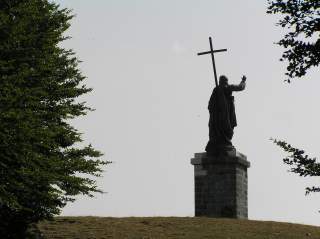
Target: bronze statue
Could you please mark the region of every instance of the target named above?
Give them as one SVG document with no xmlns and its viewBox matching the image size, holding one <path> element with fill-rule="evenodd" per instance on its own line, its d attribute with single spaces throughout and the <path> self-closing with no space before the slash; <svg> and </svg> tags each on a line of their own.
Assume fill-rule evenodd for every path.
<svg viewBox="0 0 320 239">
<path fill-rule="evenodd" d="M 241 91 L 245 89 L 246 76 L 243 76 L 240 84 L 236 85 L 228 85 L 228 78 L 223 75 L 219 77 L 219 85 L 216 86 L 213 91 L 209 101 L 208 108 L 210 114 L 209 123 L 209 141 L 206 147 L 206 153 L 215 155 L 221 152 L 230 150 L 234 148 L 232 144 L 231 140 L 233 136 L 233 130 L 237 125 L 234 102 L 234 98 L 232 95 L 232 91 Z"/>
<path fill-rule="evenodd" d="M 213 91 L 211 97 L 209 101 L 208 109 L 210 114 L 209 125 L 209 141 L 206 147 L 206 153 L 216 155 L 222 152 L 229 151 L 234 149 L 231 140 L 233 136 L 233 129 L 237 125 L 234 102 L 234 98 L 232 95 L 232 91 L 243 91 L 245 87 L 246 77 L 243 75 L 242 80 L 239 85 L 229 85 L 227 77 L 223 75 L 219 77 L 219 83 L 218 85 L 217 74 L 214 55 L 216 53 L 228 51 L 225 49 L 214 50 L 212 44 L 212 38 L 209 36 L 210 51 L 206 51 L 198 53 L 197 55 L 211 55 L 214 75 L 215 83 L 216 86 Z"/>
</svg>

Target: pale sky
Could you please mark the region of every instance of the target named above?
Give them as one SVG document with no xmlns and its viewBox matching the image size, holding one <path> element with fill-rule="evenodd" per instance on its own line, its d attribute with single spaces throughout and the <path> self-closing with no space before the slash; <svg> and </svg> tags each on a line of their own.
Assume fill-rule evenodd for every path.
<svg viewBox="0 0 320 239">
<path fill-rule="evenodd" d="M 98 194 L 93 198 L 79 197 L 77 201 L 64 208 L 62 215 L 87 215 L 120 217 L 135 216 L 194 216 L 194 201 L 193 168 L 189 161 L 196 152 L 203 152 L 208 139 L 208 116 L 207 105 L 214 83 L 210 56 L 199 56 L 195 53 L 209 50 L 208 36 L 212 36 L 214 49 L 227 48 L 227 52 L 216 54 L 216 63 L 218 74 L 225 74 L 231 83 L 239 83 L 243 74 L 247 75 L 247 87 L 245 91 L 234 94 L 238 122 L 233 142 L 238 151 L 246 155 L 251 164 L 248 173 L 248 199 L 249 219 L 293 222 L 320 225 L 320 193 L 304 196 L 304 187 L 320 184 L 318 179 L 305 179 L 287 172 L 288 167 L 282 163 L 283 152 L 268 139 L 272 137 L 287 140 L 293 145 L 304 149 L 312 156 L 317 157 L 320 153 L 318 142 L 320 126 L 319 92 L 320 82 L 317 78 L 320 69 L 315 69 L 304 78 L 289 85 L 283 82 L 286 64 L 278 62 L 283 49 L 274 44 L 282 35 L 282 30 L 275 26 L 276 18 L 266 14 L 266 0 L 197 0 L 147 0 L 54 0 L 64 7 L 72 8 L 76 16 L 68 33 L 73 38 L 62 45 L 74 49 L 82 63 L 79 67 L 87 77 L 86 84 L 94 91 L 81 99 L 97 110 L 72 122 L 82 132 L 84 141 L 105 153 L 102 159 L 111 161 L 102 177 L 97 180 L 100 188 L 108 193 Z"/>
</svg>

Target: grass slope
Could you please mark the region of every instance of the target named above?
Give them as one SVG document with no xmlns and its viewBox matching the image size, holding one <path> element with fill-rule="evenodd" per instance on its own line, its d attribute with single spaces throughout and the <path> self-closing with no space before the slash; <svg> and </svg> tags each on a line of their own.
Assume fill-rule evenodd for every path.
<svg viewBox="0 0 320 239">
<path fill-rule="evenodd" d="M 257 221 L 229 219 L 195 218 L 169 217 L 133 218 L 114 218 L 92 217 L 57 217 L 53 222 L 42 222 L 38 225 L 40 230 L 46 239 L 76 239 L 105 239 L 109 238 L 122 239 L 190 239 L 263 239 L 320 239 L 320 227 L 309 226 L 305 225 L 286 223 Z"/>
</svg>

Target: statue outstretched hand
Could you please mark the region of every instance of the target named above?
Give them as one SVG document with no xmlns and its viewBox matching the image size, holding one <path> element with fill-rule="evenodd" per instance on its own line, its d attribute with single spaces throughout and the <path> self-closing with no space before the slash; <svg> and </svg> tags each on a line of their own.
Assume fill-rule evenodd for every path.
<svg viewBox="0 0 320 239">
<path fill-rule="evenodd" d="M 245 82 L 247 78 L 246 77 L 244 74 L 242 77 L 242 81 Z"/>
</svg>

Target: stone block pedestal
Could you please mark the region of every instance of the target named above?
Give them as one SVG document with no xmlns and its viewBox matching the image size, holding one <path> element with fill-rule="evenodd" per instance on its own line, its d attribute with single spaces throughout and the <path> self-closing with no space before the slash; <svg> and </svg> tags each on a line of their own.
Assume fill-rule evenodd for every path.
<svg viewBox="0 0 320 239">
<path fill-rule="evenodd" d="M 203 216 L 219 218 L 221 217 L 248 219 L 248 204 L 247 197 L 248 191 L 247 178 L 247 168 L 250 167 L 250 163 L 246 160 L 246 156 L 234 150 L 218 156 L 208 156 L 207 153 L 196 153 L 194 158 L 191 159 L 191 163 L 194 167 L 195 202 L 195 216 Z"/>
</svg>

